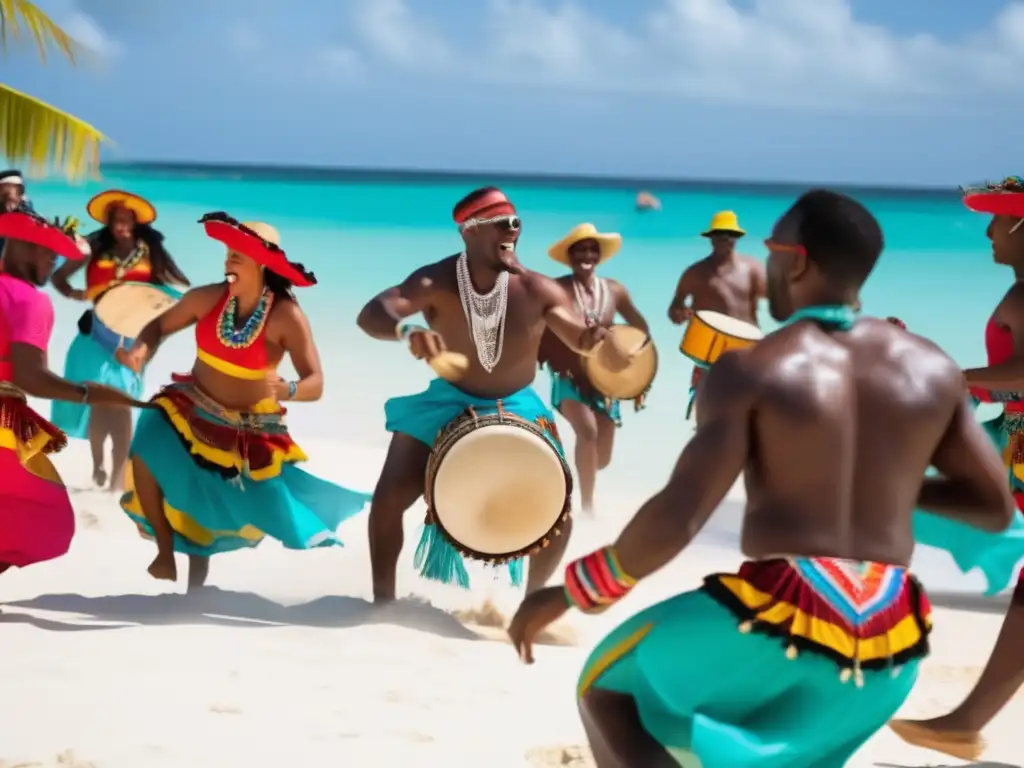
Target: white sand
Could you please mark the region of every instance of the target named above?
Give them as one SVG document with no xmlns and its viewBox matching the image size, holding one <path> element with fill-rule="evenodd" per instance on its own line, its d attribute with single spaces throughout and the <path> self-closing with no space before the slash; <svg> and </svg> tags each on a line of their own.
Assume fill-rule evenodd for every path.
<svg viewBox="0 0 1024 768">
<path fill-rule="evenodd" d="M 508 617 L 518 598 L 512 589 L 480 574 L 470 594 L 426 584 L 412 575 L 411 560 L 420 513 L 409 513 L 400 587 L 445 609 L 407 603 L 377 612 L 365 601 L 371 591 L 364 515 L 342 527 L 347 549 L 295 553 L 269 543 L 253 551 L 216 558 L 210 582 L 221 589 L 191 600 L 145 575 L 153 546 L 139 539 L 109 494 L 76 491 L 80 530 L 69 555 L 55 562 L 8 573 L 0 579 L 2 655 L 0 683 L 0 765 L 123 768 L 225 768 L 232 766 L 374 766 L 385 760 L 410 767 L 588 765 L 572 692 L 585 653 L 610 625 L 655 600 L 697 584 L 704 573 L 736 565 L 740 556 L 730 548 L 738 513 L 735 500 L 727 504 L 701 542 L 607 615 L 592 620 L 575 614 L 564 634 L 577 634 L 578 647 L 542 647 L 535 667 L 524 667 L 496 629 L 471 630 L 444 611 L 459 611 L 493 624 L 493 611 L 479 610 L 488 600 Z M 1002 617 L 999 611 L 938 609 L 933 654 L 903 715 L 924 715 L 942 712 L 963 697 L 990 650 Z M 375 476 L 381 453 L 307 442 L 312 469 L 344 483 Z M 907 746 L 885 731 L 872 740 L 850 765 L 904 767 L 958 764 Z M 989 766 L 1014 766 L 1022 752 L 1019 733 L 1024 707 L 1018 699 L 990 729 Z M 634 507 L 627 498 L 607 503 L 611 523 L 581 523 L 570 551 L 578 552 L 610 538 Z M 88 485 L 88 450 L 79 442 L 57 458 L 58 467 L 73 489 Z"/>
</svg>

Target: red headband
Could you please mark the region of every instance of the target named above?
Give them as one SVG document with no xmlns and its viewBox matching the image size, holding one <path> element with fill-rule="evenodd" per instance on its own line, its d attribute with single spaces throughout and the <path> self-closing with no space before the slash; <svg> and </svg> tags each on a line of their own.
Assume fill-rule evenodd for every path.
<svg viewBox="0 0 1024 768">
<path fill-rule="evenodd" d="M 75 240 L 58 227 L 37 216 L 21 212 L 0 213 L 0 238 L 18 240 L 41 246 L 69 260 L 80 262 L 84 257 Z"/>
<path fill-rule="evenodd" d="M 502 191 L 498 190 L 492 190 L 456 209 L 453 217 L 455 222 L 460 225 L 474 218 L 486 218 L 506 214 L 511 215 L 515 213 L 515 208 Z"/>
</svg>

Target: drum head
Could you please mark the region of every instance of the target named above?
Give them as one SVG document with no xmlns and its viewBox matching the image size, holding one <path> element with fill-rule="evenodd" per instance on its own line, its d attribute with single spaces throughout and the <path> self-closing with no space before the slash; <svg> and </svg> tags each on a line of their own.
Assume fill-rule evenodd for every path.
<svg viewBox="0 0 1024 768">
<path fill-rule="evenodd" d="M 658 367 L 658 355 L 653 342 L 647 344 L 626 368 L 617 370 L 609 363 L 607 345 L 602 343 L 593 355 L 583 358 L 583 366 L 589 380 L 595 389 L 610 398 L 620 400 L 630 400 L 638 397 L 649 388 L 655 377 Z M 626 350 L 632 350 L 643 344 L 646 335 L 638 329 L 628 325 L 616 325 L 608 330 L 615 338 L 617 345 Z"/>
<path fill-rule="evenodd" d="M 134 339 L 146 325 L 176 303 L 180 295 L 172 289 L 146 283 L 125 282 L 108 289 L 101 297 L 95 307 L 95 317 L 112 332 L 127 339 Z"/>
<path fill-rule="evenodd" d="M 760 341 L 764 335 L 760 328 L 753 324 L 718 312 L 701 310 L 694 313 L 699 319 L 712 329 L 736 338 L 753 341 Z"/>
<path fill-rule="evenodd" d="M 443 457 L 433 482 L 433 513 L 446 533 L 465 548 L 489 556 L 500 557 L 526 550 L 538 544 L 553 531 L 565 508 L 568 489 L 562 461 L 552 445 L 541 436 L 522 428 L 506 424 L 495 424 L 476 429 L 458 440 Z"/>
</svg>

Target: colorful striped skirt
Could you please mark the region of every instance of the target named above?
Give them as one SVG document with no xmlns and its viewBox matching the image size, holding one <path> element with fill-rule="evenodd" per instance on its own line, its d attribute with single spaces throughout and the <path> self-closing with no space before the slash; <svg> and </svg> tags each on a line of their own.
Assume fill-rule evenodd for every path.
<svg viewBox="0 0 1024 768">
<path fill-rule="evenodd" d="M 163 493 L 163 511 L 175 533 L 175 550 L 188 554 L 206 556 L 258 545 L 267 534 L 293 549 L 341 545 L 335 531 L 342 522 L 363 510 L 371 495 L 340 487 L 305 472 L 295 465 L 307 458 L 286 429 L 284 408 L 272 400 L 259 403 L 249 413 L 224 409 L 185 378 L 165 388 L 153 398 L 160 410 L 145 410 L 140 416 L 130 452 L 147 466 Z M 122 496 L 121 506 L 147 538 L 154 534 L 133 488 Z"/>
<path fill-rule="evenodd" d="M 666 600 L 625 621 L 598 645 L 583 669 L 577 693 L 582 698 L 594 687 L 632 696 L 644 726 L 682 765 L 709 768 L 741 768 L 745 766 L 841 766 L 896 712 L 912 689 L 920 660 L 927 655 L 931 608 L 921 588 L 904 568 L 831 559 L 791 558 L 744 563 L 737 573 L 709 575 L 702 588 Z"/>
</svg>

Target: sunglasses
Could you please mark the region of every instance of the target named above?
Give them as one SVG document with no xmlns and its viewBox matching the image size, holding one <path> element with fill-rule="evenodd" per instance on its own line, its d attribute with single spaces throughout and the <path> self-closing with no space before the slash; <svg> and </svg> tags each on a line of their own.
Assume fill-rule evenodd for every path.
<svg viewBox="0 0 1024 768">
<path fill-rule="evenodd" d="M 248 235 L 256 238 L 269 250 L 273 252 L 283 252 L 279 245 L 268 240 L 260 234 L 223 211 L 218 211 L 205 214 L 201 217 L 198 223 L 203 224 L 210 222 L 216 222 L 223 223 L 236 228 L 240 231 Z"/>
<path fill-rule="evenodd" d="M 806 256 L 806 250 L 804 246 L 797 244 L 785 244 L 776 242 L 767 238 L 764 242 L 765 247 L 771 252 L 788 253 Z"/>
<path fill-rule="evenodd" d="M 521 227 L 521 219 L 516 215 L 506 214 L 490 218 L 482 219 L 470 219 L 460 225 L 460 231 L 464 231 L 473 227 L 492 225 L 507 231 L 518 231 Z"/>
</svg>

